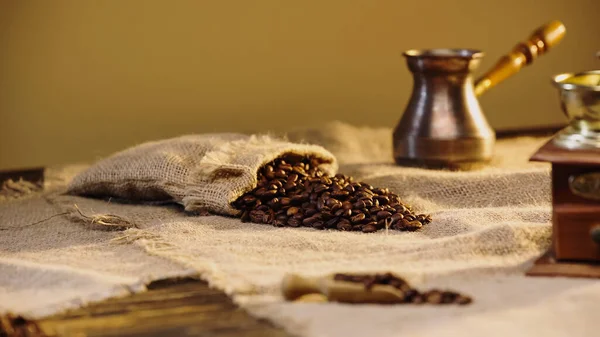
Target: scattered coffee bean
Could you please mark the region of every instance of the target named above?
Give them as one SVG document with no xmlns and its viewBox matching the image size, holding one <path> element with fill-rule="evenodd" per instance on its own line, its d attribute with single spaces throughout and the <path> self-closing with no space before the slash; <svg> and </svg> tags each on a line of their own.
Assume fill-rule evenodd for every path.
<svg viewBox="0 0 600 337">
<path fill-rule="evenodd" d="M 406 231 L 414 231 L 431 222 L 431 216 L 424 214 L 415 214 L 408 205 L 402 203 L 398 195 L 392 193 L 386 188 L 376 188 L 363 182 L 355 182 L 353 178 L 342 174 L 328 176 L 318 167 L 321 163 L 318 159 L 296 155 L 288 155 L 283 158 L 279 158 L 264 166 L 258 173 L 258 183 L 255 189 L 243 195 L 232 204 L 235 208 L 241 210 L 240 217 L 243 222 L 267 223 L 276 226 L 287 226 L 294 227 L 305 226 L 320 229 L 324 228 L 369 233 L 388 228 Z"/>
<path fill-rule="evenodd" d="M 469 304 L 473 301 L 470 297 L 453 291 L 442 291 L 434 289 L 424 292 L 420 292 L 412 287 L 403 279 L 391 273 L 379 274 L 346 274 L 338 273 L 333 276 L 335 281 L 362 283 L 367 291 L 376 285 L 384 285 L 391 286 L 398 289 L 399 303 L 408 303 L 419 304 L 423 303 L 434 304 L 453 304 L 464 305 Z"/>
</svg>

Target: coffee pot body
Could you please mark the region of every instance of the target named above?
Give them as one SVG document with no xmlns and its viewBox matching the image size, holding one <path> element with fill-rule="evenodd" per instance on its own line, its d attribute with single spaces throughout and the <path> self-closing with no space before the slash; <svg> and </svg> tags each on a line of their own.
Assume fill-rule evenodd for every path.
<svg viewBox="0 0 600 337">
<path fill-rule="evenodd" d="M 394 158 L 397 164 L 402 165 L 457 169 L 469 168 L 487 163 L 492 159 L 495 140 L 495 133 L 489 124 L 478 101 L 478 97 L 494 86 L 510 77 L 562 40 L 566 30 L 561 22 L 553 21 L 535 30 L 527 41 L 517 44 L 510 53 L 505 55 L 486 73 L 475 82 L 471 76 L 483 58 L 483 53 L 477 50 L 465 49 L 447 49 L 409 50 L 404 53 L 408 67 L 413 76 L 413 90 L 403 114 L 393 133 Z"/>
<path fill-rule="evenodd" d="M 395 157 L 397 164 L 412 164 L 432 166 L 462 166 L 488 162 L 492 157 L 495 138 L 495 134 L 484 115 L 475 93 L 472 73 L 478 66 L 484 53 L 474 50 L 460 50 L 439 49 L 423 51 L 411 50 L 404 53 L 409 68 L 413 76 L 414 87 L 411 96 L 402 118 L 396 127 L 393 134 Z"/>
</svg>

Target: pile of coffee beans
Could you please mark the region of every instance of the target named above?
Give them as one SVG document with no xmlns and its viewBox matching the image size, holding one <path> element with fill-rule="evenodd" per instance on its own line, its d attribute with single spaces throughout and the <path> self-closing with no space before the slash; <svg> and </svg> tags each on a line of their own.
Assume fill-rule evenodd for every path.
<svg viewBox="0 0 600 337">
<path fill-rule="evenodd" d="M 354 181 L 352 177 L 339 174 L 332 177 L 326 175 L 319 167 L 320 161 L 315 158 L 289 155 L 275 160 L 262 168 L 258 174 L 258 184 L 256 188 L 240 197 L 233 203 L 234 207 L 242 211 L 241 221 L 269 224 L 281 227 L 285 226 L 296 227 L 304 226 L 319 229 L 335 229 L 345 231 L 360 231 L 368 233 L 383 229 L 393 229 L 407 231 L 414 231 L 431 222 L 431 216 L 423 214 L 415 214 L 408 205 L 403 204 L 397 195 L 384 188 L 376 188 L 368 184 Z"/>
<path fill-rule="evenodd" d="M 397 289 L 404 295 L 404 299 L 403 303 L 408 303 L 419 304 L 423 303 L 436 304 L 455 304 L 464 305 L 472 303 L 472 299 L 468 296 L 452 291 L 434 289 L 424 292 L 420 292 L 412 287 L 403 279 L 390 273 L 376 274 L 372 275 L 366 274 L 334 274 L 334 280 L 339 281 L 359 283 L 364 284 L 366 290 L 370 289 L 375 285 L 388 285 Z"/>
</svg>

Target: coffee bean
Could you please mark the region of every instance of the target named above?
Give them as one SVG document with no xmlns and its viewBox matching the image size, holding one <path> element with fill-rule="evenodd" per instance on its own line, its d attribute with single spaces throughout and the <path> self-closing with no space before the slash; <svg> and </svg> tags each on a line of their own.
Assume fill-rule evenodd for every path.
<svg viewBox="0 0 600 337">
<path fill-rule="evenodd" d="M 363 213 L 359 213 L 357 214 L 351 218 L 351 222 L 353 223 L 357 223 L 363 221 L 365 218 L 365 214 Z"/>
<path fill-rule="evenodd" d="M 416 293 L 418 294 L 414 295 L 411 301 L 411 303 L 416 304 L 421 304 L 425 302 L 425 300 L 422 294 Z"/>
<path fill-rule="evenodd" d="M 362 232 L 365 233 L 371 233 L 377 231 L 376 224 L 377 223 L 371 222 L 373 223 L 366 224 L 362 226 Z"/>
<path fill-rule="evenodd" d="M 242 213 L 241 217 L 241 221 L 244 222 L 249 222 L 250 220 L 249 212 L 250 213 L 248 210 L 244 210 Z"/>
<path fill-rule="evenodd" d="M 292 216 L 298 213 L 299 209 L 298 207 L 290 207 L 289 209 L 288 207 L 287 214 L 288 216 Z"/>
<path fill-rule="evenodd" d="M 403 214 L 399 213 L 394 213 L 391 218 L 393 222 L 396 222 L 404 218 Z"/>
<path fill-rule="evenodd" d="M 302 220 L 302 224 L 305 226 L 312 226 L 313 223 L 317 221 L 318 221 L 318 219 L 313 217 L 309 217 Z"/>
<path fill-rule="evenodd" d="M 324 223 L 321 221 L 317 221 L 313 223 L 312 222 L 312 227 L 316 229 L 323 229 L 324 227 Z"/>
<path fill-rule="evenodd" d="M 379 211 L 377 214 L 377 219 L 379 220 L 386 219 L 392 216 L 393 215 L 389 212 L 385 211 Z"/>
<path fill-rule="evenodd" d="M 436 290 L 430 290 L 424 294 L 425 300 L 428 302 L 426 303 L 434 304 L 438 304 L 442 303 L 442 294 L 440 291 Z"/>
<path fill-rule="evenodd" d="M 244 203 L 249 205 L 255 203 L 257 199 L 256 198 L 255 196 L 251 195 L 246 195 L 241 199 L 245 202 Z"/>
<path fill-rule="evenodd" d="M 291 203 L 291 198 L 287 197 L 282 197 L 280 200 L 281 207 L 282 206 L 289 206 Z"/>
<path fill-rule="evenodd" d="M 472 300 L 470 297 L 460 294 L 456 297 L 455 302 L 456 303 L 460 305 L 464 305 L 469 304 L 473 301 Z"/>
<path fill-rule="evenodd" d="M 352 225 L 350 223 L 346 222 L 339 222 L 337 225 L 337 229 L 343 231 L 348 231 L 352 230 Z"/>
<path fill-rule="evenodd" d="M 340 218 L 336 216 L 337 217 L 333 217 L 325 222 L 325 227 L 330 228 L 335 228 L 340 221 Z"/>
<path fill-rule="evenodd" d="M 298 179 L 299 178 L 298 174 L 294 173 L 293 173 L 288 176 L 287 181 L 289 183 L 295 183 Z"/>
<path fill-rule="evenodd" d="M 422 227 L 422 223 L 416 220 L 410 221 L 406 221 L 406 219 L 403 219 L 403 226 L 406 230 L 413 231 L 420 229 Z"/>
<path fill-rule="evenodd" d="M 449 291 L 446 291 L 442 292 L 442 302 L 443 304 L 447 304 L 454 303 L 459 294 Z"/>
<path fill-rule="evenodd" d="M 299 227 L 301 225 L 301 221 L 297 219 L 293 218 L 292 218 L 287 221 L 287 222 L 289 226 L 294 227 Z"/>
<path fill-rule="evenodd" d="M 352 226 L 352 230 L 355 231 L 362 231 L 362 229 L 363 225 L 361 224 L 356 224 Z"/>
<path fill-rule="evenodd" d="M 304 214 L 304 215 L 309 217 L 314 215 L 318 213 L 318 210 L 316 209 L 312 209 L 312 208 L 310 209 L 306 209 L 305 213 Z"/>
</svg>

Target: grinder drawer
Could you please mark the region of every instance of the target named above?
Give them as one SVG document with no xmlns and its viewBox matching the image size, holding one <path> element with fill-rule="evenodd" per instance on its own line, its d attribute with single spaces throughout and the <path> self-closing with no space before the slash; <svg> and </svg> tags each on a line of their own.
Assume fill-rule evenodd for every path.
<svg viewBox="0 0 600 337">
<path fill-rule="evenodd" d="M 587 207 L 579 205 L 568 205 L 570 206 L 555 207 L 554 218 L 554 246 L 556 258 L 560 260 L 583 260 L 600 262 L 600 207 Z"/>
</svg>

